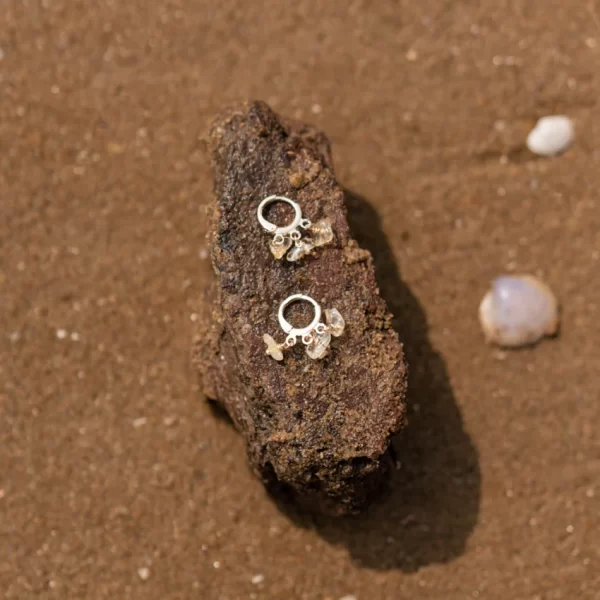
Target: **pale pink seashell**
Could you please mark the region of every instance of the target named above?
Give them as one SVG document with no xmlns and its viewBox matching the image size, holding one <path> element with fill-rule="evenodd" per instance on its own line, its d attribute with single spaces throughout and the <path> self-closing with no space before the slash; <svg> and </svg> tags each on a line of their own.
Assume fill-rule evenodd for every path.
<svg viewBox="0 0 600 600">
<path fill-rule="evenodd" d="M 558 303 L 554 295 L 547 285 L 532 276 L 523 275 L 521 276 L 502 276 L 493 281 L 492 288 L 484 297 L 479 308 L 479 317 L 486 339 L 490 342 L 506 347 L 517 347 L 536 343 L 545 336 L 556 334 L 559 322 Z"/>
</svg>

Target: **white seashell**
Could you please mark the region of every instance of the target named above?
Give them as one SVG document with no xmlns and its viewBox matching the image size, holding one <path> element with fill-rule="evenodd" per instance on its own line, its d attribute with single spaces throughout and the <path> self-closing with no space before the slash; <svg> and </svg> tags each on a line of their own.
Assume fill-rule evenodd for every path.
<svg viewBox="0 0 600 600">
<path fill-rule="evenodd" d="M 561 115 L 554 115 L 541 118 L 527 137 L 527 146 L 530 151 L 541 156 L 552 156 L 560 153 L 567 149 L 573 141 L 574 137 L 574 127 L 572 121 L 567 116 Z"/>
<path fill-rule="evenodd" d="M 487 341 L 506 347 L 517 347 L 537 343 L 543 336 L 556 334 L 559 320 L 557 300 L 551 290 L 544 283 L 529 275 L 520 276 L 503 276 L 494 280 L 492 288 L 484 297 L 479 308 L 479 318 Z"/>
</svg>

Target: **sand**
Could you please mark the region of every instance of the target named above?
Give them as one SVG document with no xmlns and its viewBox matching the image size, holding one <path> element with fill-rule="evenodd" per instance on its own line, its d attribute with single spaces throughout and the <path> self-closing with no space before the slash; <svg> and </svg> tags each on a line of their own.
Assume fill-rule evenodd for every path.
<svg viewBox="0 0 600 600">
<path fill-rule="evenodd" d="M 340 600 L 501 598 L 574 600 L 600 597 L 599 297 L 600 293 L 599 127 L 600 5 L 595 1 L 497 2 L 253 2 L 3 0 L 0 23 L 0 598 L 76 598 Z M 354 194 L 349 203 L 358 238 L 374 253 L 382 292 L 392 309 L 411 367 L 409 428 L 396 445 L 400 466 L 389 496 L 362 518 L 340 522 L 281 511 L 246 467 L 243 440 L 205 404 L 189 359 L 196 302 L 211 272 L 204 237 L 212 184 L 200 137 L 214 114 L 230 101 L 260 97 L 284 115 L 310 121 L 330 135 L 339 179 Z M 560 336 L 530 349 L 508 353 L 485 345 L 477 320 L 477 307 L 492 278 L 507 271 L 540 275 L 558 295 L 563 308 Z M 576 142 L 563 156 L 545 160 L 529 154 L 524 145 L 528 131 L 544 114 L 566 114 L 576 122 Z"/>
</svg>

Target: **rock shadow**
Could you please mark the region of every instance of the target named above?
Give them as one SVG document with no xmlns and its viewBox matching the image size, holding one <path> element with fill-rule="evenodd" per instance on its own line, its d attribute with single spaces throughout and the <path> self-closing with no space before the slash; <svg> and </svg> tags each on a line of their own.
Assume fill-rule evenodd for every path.
<svg viewBox="0 0 600 600">
<path fill-rule="evenodd" d="M 381 226 L 377 212 L 365 199 L 346 190 L 348 217 L 353 236 L 361 246 L 372 253 L 380 292 L 394 316 L 393 324 L 404 347 L 409 366 L 408 407 L 408 425 L 393 442 L 398 468 L 394 473 L 388 493 L 364 514 L 355 517 L 334 518 L 300 512 L 288 504 L 279 502 L 279 506 L 299 525 L 311 528 L 332 543 L 346 546 L 357 565 L 380 570 L 400 569 L 409 573 L 429 564 L 448 562 L 464 553 L 466 542 L 477 521 L 480 502 L 480 471 L 477 451 L 463 424 L 442 356 L 432 348 L 428 338 L 428 324 L 423 307 L 401 279 L 391 247 Z M 406 232 L 402 238 L 406 240 L 410 234 Z"/>
</svg>

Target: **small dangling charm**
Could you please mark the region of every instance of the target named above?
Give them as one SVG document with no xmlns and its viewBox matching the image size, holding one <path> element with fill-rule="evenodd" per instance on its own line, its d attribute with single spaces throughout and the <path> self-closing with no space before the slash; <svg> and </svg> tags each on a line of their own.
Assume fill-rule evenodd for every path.
<svg viewBox="0 0 600 600">
<path fill-rule="evenodd" d="M 275 235 L 269 245 L 271 252 L 277 260 L 282 259 L 287 254 L 287 261 L 295 262 L 310 254 L 315 248 L 329 244 L 334 238 L 331 222 L 327 217 L 313 224 L 309 219 L 303 218 L 300 206 L 295 202 L 287 197 L 274 195 L 266 198 L 260 203 L 257 212 L 259 222 L 265 231 Z M 290 224 L 280 227 L 266 220 L 263 215 L 265 209 L 268 205 L 278 201 L 289 204 L 294 210 L 294 218 Z M 303 238 L 301 230 L 310 231 L 313 236 Z"/>
<path fill-rule="evenodd" d="M 306 352 L 309 357 L 316 360 L 323 358 L 328 352 L 332 336 L 339 337 L 345 329 L 345 321 L 337 309 L 325 309 L 326 324 L 321 321 L 322 310 L 320 306 L 315 300 L 308 296 L 300 294 L 295 294 L 285 299 L 279 307 L 278 318 L 281 328 L 287 335 L 285 342 L 278 344 L 270 334 L 264 334 L 263 339 L 267 347 L 265 352 L 277 361 L 283 360 L 283 351 L 295 345 L 298 337 L 306 347 Z M 309 302 L 314 307 L 314 315 L 310 324 L 303 328 L 294 328 L 284 317 L 285 308 L 291 304 L 300 301 Z"/>
</svg>

